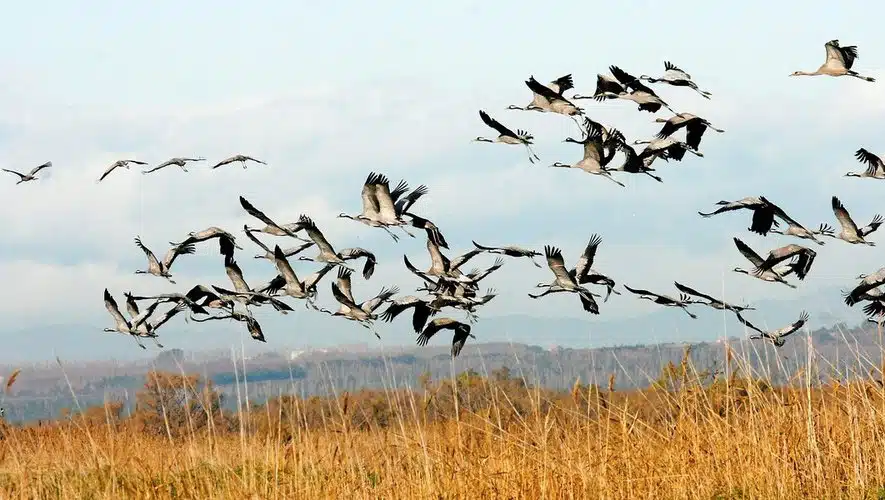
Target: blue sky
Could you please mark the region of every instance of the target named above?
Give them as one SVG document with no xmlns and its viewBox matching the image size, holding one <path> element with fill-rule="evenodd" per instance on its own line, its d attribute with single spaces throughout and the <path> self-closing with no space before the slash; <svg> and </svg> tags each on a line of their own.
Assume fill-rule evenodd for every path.
<svg viewBox="0 0 885 500">
<path fill-rule="evenodd" d="M 615 9 L 586 3 L 543 14 L 537 3 L 514 1 L 508 5 L 454 1 L 439 5 L 375 2 L 372 7 L 340 4 L 198 2 L 110 5 L 104 2 L 17 4 L 7 7 L 0 75 L 0 164 L 21 171 L 52 159 L 51 177 L 16 187 L 12 176 L 0 178 L 6 208 L 1 215 L 0 270 L 8 285 L 0 293 L 0 333 L 65 324 L 96 325 L 85 345 L 112 345 L 107 354 L 131 350 L 131 341 L 100 333 L 107 317 L 99 297 L 105 285 L 122 298 L 122 291 L 172 291 L 161 279 L 131 274 L 145 263 L 131 239 L 137 234 L 159 255 L 188 232 L 216 224 L 234 231 L 251 221 L 236 202 L 240 193 L 276 219 L 288 222 L 309 213 L 338 247 L 364 246 L 376 252 L 381 262 L 375 278 L 354 287 L 368 295 L 385 284 L 416 285 L 400 264 L 404 253 L 421 268 L 428 263 L 421 239 L 393 244 L 385 234 L 333 216 L 360 210 L 359 189 L 369 170 L 430 187 L 420 210 L 444 229 L 454 253 L 471 248 L 470 239 L 489 244 L 558 245 L 572 263 L 592 232 L 604 236 L 596 267 L 624 283 L 669 293 L 674 278 L 707 290 L 727 289 L 732 300 L 754 300 L 809 293 L 824 286 L 849 286 L 855 274 L 879 268 L 878 250 L 833 242 L 822 248 L 812 275 L 794 292 L 728 272 L 743 263 L 730 241 L 735 234 L 761 252 L 793 241 L 783 237 L 760 238 L 745 231 L 750 216 L 736 213 L 703 221 L 695 214 L 719 200 L 766 194 L 807 226 L 835 222 L 828 201 L 836 193 L 860 222 L 883 210 L 874 181 L 843 178 L 844 171 L 863 169 L 851 156 L 859 146 L 885 154 L 881 122 L 885 101 L 881 85 L 843 78 L 787 78 L 793 70 L 814 70 L 824 61 L 824 42 L 833 38 L 860 47 L 856 70 L 885 79 L 885 36 L 876 24 L 858 21 L 885 15 L 885 7 L 859 2 L 792 5 L 752 1 L 730 8 L 707 2 L 628 2 Z M 578 93 L 592 93 L 596 76 L 614 63 L 634 74 L 660 74 L 666 59 L 686 69 L 714 98 L 708 102 L 686 88 L 656 87 L 674 109 L 704 116 L 727 133 L 706 135 L 701 147 L 706 156 L 658 166 L 665 183 L 623 176 L 627 189 L 581 172 L 546 168 L 549 163 L 578 161 L 581 148 L 560 141 L 578 131 L 562 116 L 504 110 L 510 104 L 528 104 L 532 95 L 522 82 L 531 74 L 543 82 L 572 72 Z M 548 273 L 515 259 L 487 281 L 501 292 L 485 313 L 583 316 L 572 296 L 530 301 L 524 294 Z M 144 177 L 135 170 L 116 172 L 98 186 L 94 181 L 111 161 L 132 156 L 154 163 L 176 156 L 203 155 L 214 161 L 239 152 L 265 159 L 270 166 L 209 170 L 196 165 L 188 175 L 172 168 Z M 647 139 L 659 130 L 652 114 L 638 112 L 632 102 L 582 102 L 591 118 L 623 130 L 629 139 Z M 472 137 L 491 134 L 476 115 L 478 109 L 535 135 L 540 164 L 528 165 L 521 148 L 471 143 Z M 227 283 L 213 244 L 175 263 L 179 283 Z M 617 296 L 603 307 L 603 315 L 614 318 L 647 313 L 653 305 Z M 268 280 L 274 269 L 251 259 L 251 248 L 239 259 L 252 282 Z M 365 330 L 347 323 L 334 333 L 344 342 L 365 336 Z M 17 346 L 37 355 L 49 348 L 20 339 Z M 197 341 L 223 346 L 231 337 Z"/>
</svg>

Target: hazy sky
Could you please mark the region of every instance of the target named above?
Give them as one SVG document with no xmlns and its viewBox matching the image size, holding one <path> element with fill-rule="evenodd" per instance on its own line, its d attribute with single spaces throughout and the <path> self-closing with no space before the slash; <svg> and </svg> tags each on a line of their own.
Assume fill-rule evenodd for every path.
<svg viewBox="0 0 885 500">
<path fill-rule="evenodd" d="M 705 220 L 695 214 L 718 200 L 765 194 L 807 226 L 835 222 L 828 201 L 836 193 L 861 224 L 885 207 L 877 181 L 844 178 L 844 171 L 864 169 L 852 156 L 859 146 L 885 154 L 881 117 L 885 107 L 885 85 L 844 78 L 788 78 L 794 70 L 814 71 L 825 59 L 824 43 L 832 38 L 860 47 L 856 70 L 885 80 L 885 36 L 878 25 L 861 21 L 883 17 L 885 6 L 861 2 L 805 2 L 802 8 L 755 0 L 730 8 L 710 2 L 628 2 L 613 10 L 585 3 L 550 11 L 516 0 L 505 9 L 499 4 L 456 1 L 434 4 L 379 1 L 369 6 L 286 2 L 165 2 L 110 4 L 103 2 L 10 4 L 0 41 L 0 164 L 24 171 L 50 159 L 54 165 L 40 181 L 16 186 L 13 175 L 0 176 L 3 236 L 0 240 L 0 336 L 44 326 L 55 330 L 56 347 L 17 338 L 16 346 L 47 353 L 72 340 L 63 325 L 95 325 L 95 333 L 79 334 L 75 346 L 113 345 L 120 352 L 134 348 L 129 340 L 100 332 L 110 322 L 99 297 L 106 286 L 123 302 L 123 290 L 146 293 L 176 289 L 160 278 L 133 275 L 146 261 L 131 239 L 137 235 L 159 256 L 190 231 L 216 224 L 235 232 L 254 221 L 238 207 L 239 194 L 282 223 L 309 213 L 337 247 L 364 246 L 376 252 L 381 263 L 371 282 L 355 281 L 357 299 L 395 282 L 407 291 L 418 284 L 401 265 L 403 253 L 423 269 L 429 264 L 422 238 L 394 244 L 384 233 L 334 215 L 360 212 L 360 185 L 371 170 L 431 188 L 415 209 L 442 226 L 454 256 L 478 243 L 560 246 L 570 266 L 594 231 L 604 236 L 595 267 L 623 283 L 669 293 L 674 278 L 711 291 L 723 289 L 735 301 L 802 295 L 833 284 L 850 286 L 856 274 L 880 268 L 879 249 L 833 242 L 821 248 L 811 276 L 795 291 L 729 272 L 745 263 L 730 239 L 736 234 L 761 253 L 795 240 L 777 236 L 762 239 L 746 231 L 750 214 L 736 213 Z M 504 110 L 532 99 L 523 81 L 532 75 L 544 82 L 572 72 L 578 93 L 593 93 L 596 76 L 613 63 L 634 74 L 661 74 L 664 60 L 674 61 L 714 96 L 709 102 L 685 88 L 655 87 L 674 109 L 704 116 L 727 133 L 706 133 L 701 148 L 706 157 L 655 165 L 664 179 L 663 185 L 643 176 L 620 176 L 627 189 L 578 171 L 546 168 L 550 163 L 580 160 L 581 147 L 560 142 L 579 131 L 565 116 Z M 483 313 L 584 316 L 575 297 L 525 298 L 536 282 L 550 280 L 549 271 L 515 259 L 485 282 L 501 292 Z M 99 185 L 94 182 L 111 161 L 129 156 L 156 164 L 173 156 L 201 155 L 216 161 L 241 151 L 266 160 L 270 166 L 230 166 L 213 171 L 198 163 L 186 174 L 174 166 L 146 177 L 135 170 L 116 172 Z M 620 128 L 630 140 L 650 138 L 660 127 L 652 115 L 625 101 L 581 101 L 592 119 Z M 196 283 L 228 285 L 215 242 L 176 262 L 174 272 L 182 290 Z M 482 108 L 508 126 L 532 131 L 541 163 L 530 166 L 521 148 L 469 142 L 478 135 L 495 136 L 477 117 Z M 602 307 L 603 316 L 614 318 L 646 313 L 653 306 L 630 297 L 616 297 Z M 253 247 L 238 258 L 250 282 L 264 282 L 276 272 L 269 263 L 252 259 Z M 366 330 L 339 321 L 341 340 L 365 341 Z M 204 337 L 197 345 L 215 346 L 231 339 Z M 327 282 L 321 289 L 322 301 L 331 306 Z M 314 267 L 297 263 L 296 271 L 309 274 Z"/>
</svg>

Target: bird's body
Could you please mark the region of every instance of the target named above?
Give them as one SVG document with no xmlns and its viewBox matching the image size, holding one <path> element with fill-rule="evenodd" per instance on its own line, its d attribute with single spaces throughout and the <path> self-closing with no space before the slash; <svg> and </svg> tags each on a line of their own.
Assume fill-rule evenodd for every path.
<svg viewBox="0 0 885 500">
<path fill-rule="evenodd" d="M 560 91 L 556 91 L 551 88 L 539 83 L 532 75 L 525 83 L 532 92 L 543 97 L 548 102 L 547 107 L 548 111 L 570 117 L 578 123 L 574 117 L 583 114 L 583 110 L 564 97 Z"/>
<path fill-rule="evenodd" d="M 338 278 L 336 282 L 339 292 L 348 299 L 345 303 L 339 302 L 340 306 L 338 311 L 331 315 L 341 315 L 356 321 L 372 321 L 378 317 L 373 313 L 377 308 L 390 300 L 399 290 L 398 286 L 384 287 L 375 297 L 357 304 L 352 294 L 351 271 L 339 267 Z M 351 310 L 350 304 L 354 305 L 366 315 L 364 316 Z"/>
<path fill-rule="evenodd" d="M 675 114 L 676 112 L 650 88 L 642 84 L 640 80 L 626 72 L 617 66 L 610 66 L 610 70 L 616 81 L 600 75 L 597 82 L 597 90 L 593 97 L 575 95 L 572 99 L 581 99 L 592 98 L 599 100 L 610 98 L 629 100 L 637 104 L 639 110 L 654 113 L 665 107 Z"/>
<path fill-rule="evenodd" d="M 765 262 L 759 254 L 758 254 L 738 238 L 732 238 L 740 253 L 753 265 L 753 270 L 749 270 L 741 268 L 734 268 L 732 271 L 754 277 L 764 281 L 781 283 L 791 288 L 796 288 L 796 286 L 786 281 L 785 277 L 795 271 L 792 266 L 779 269 L 771 268 L 760 273 L 754 272 Z"/>
<path fill-rule="evenodd" d="M 385 176 L 374 172 L 370 172 L 363 185 L 361 193 L 362 203 L 362 212 L 356 215 L 352 215 L 345 213 L 339 213 L 338 218 L 346 218 L 360 222 L 370 227 L 382 228 L 389 234 L 394 241 L 398 241 L 399 237 L 388 229 L 388 225 L 384 221 L 381 214 L 381 204 L 379 200 L 379 194 L 383 197 L 386 191 L 377 189 L 379 184 L 389 182 Z M 389 184 L 386 192 L 387 196 L 385 202 L 390 201 L 390 205 L 395 208 L 392 199 L 395 193 L 397 197 L 407 190 L 407 186 L 402 181 L 392 193 L 389 189 Z"/>
<path fill-rule="evenodd" d="M 213 226 L 200 231 L 189 232 L 187 237 L 182 242 L 176 243 L 169 242 L 174 246 L 182 246 L 199 243 L 216 238 L 219 240 L 219 253 L 225 256 L 225 258 L 232 258 L 234 253 L 234 249 L 243 249 L 236 242 L 235 237 L 230 233 L 218 227 Z"/>
<path fill-rule="evenodd" d="M 772 331 L 765 331 L 758 328 L 745 319 L 739 314 L 736 315 L 740 322 L 749 328 L 759 333 L 759 335 L 750 336 L 749 339 L 765 339 L 770 341 L 777 347 L 783 347 L 786 337 L 799 330 L 806 323 L 809 318 L 808 312 L 803 311 L 797 321 L 785 327 Z"/>
<path fill-rule="evenodd" d="M 617 142 L 610 133 L 606 131 L 598 124 L 589 119 L 585 119 L 585 126 L 584 139 L 579 141 L 568 136 L 563 142 L 569 142 L 582 145 L 584 149 L 583 159 L 576 163 L 571 165 L 555 162 L 550 167 L 579 169 L 591 174 L 602 176 L 623 187 L 625 185 L 613 178 L 607 166 L 613 159 L 618 149 Z"/>
<path fill-rule="evenodd" d="M 669 61 L 664 61 L 665 71 L 661 77 L 655 78 L 645 75 L 641 75 L 638 79 L 647 81 L 650 83 L 665 83 L 673 86 L 684 87 L 688 87 L 695 91 L 708 100 L 712 94 L 709 92 L 699 89 L 697 85 L 691 80 L 691 76 L 684 71 L 677 67 Z"/>
<path fill-rule="evenodd" d="M 305 299 L 310 306 L 316 294 L 316 286 L 318 282 L 335 265 L 327 264 L 320 271 L 315 273 L 303 281 L 299 280 L 293 269 L 283 253 L 282 249 L 277 245 L 274 249 L 274 263 L 282 279 L 282 283 L 277 283 L 273 280 L 267 289 L 275 291 L 281 290 L 288 296 L 299 299 Z"/>
<path fill-rule="evenodd" d="M 391 192 L 389 181 L 386 176 L 379 175 L 373 185 L 374 199 L 378 209 L 378 220 L 386 227 L 398 227 L 404 230 L 403 226 L 410 223 L 403 218 L 409 214 L 409 210 L 415 202 L 428 192 L 427 186 L 421 185 L 409 192 L 408 184 L 402 179 Z M 406 231 L 409 236 L 414 236 Z"/>
<path fill-rule="evenodd" d="M 583 286 L 579 285 L 574 276 L 566 269 L 561 251 L 558 248 L 547 245 L 545 248 L 545 254 L 549 269 L 553 272 L 555 279 L 552 284 L 539 283 L 536 287 L 546 288 L 545 292 L 535 295 L 529 293 L 529 297 L 536 299 L 552 293 L 567 292 L 579 294 L 584 310 L 593 314 L 599 314 L 599 308 L 591 292 Z"/>
<path fill-rule="evenodd" d="M 187 300 L 196 305 L 196 307 L 192 307 L 192 312 L 202 314 L 209 314 L 204 308 L 209 308 L 230 311 L 234 310 L 234 302 L 232 297 L 219 295 L 215 290 L 199 284 L 192 287 L 185 295 Z M 173 296 L 168 300 L 178 302 L 177 294 L 167 294 Z M 164 294 L 156 296 L 158 301 L 164 302 Z"/>
<path fill-rule="evenodd" d="M 658 138 L 665 138 L 682 128 L 686 128 L 686 138 L 685 143 L 693 149 L 698 150 L 701 139 L 707 128 L 709 128 L 721 134 L 725 130 L 714 127 L 706 120 L 690 113 L 679 113 L 668 119 L 656 118 L 655 123 L 664 123 L 661 130 L 657 135 Z"/>
<path fill-rule="evenodd" d="M 533 257 L 542 255 L 540 252 L 512 245 L 508 246 L 499 247 L 483 246 L 474 241 L 472 242 L 476 248 L 487 253 L 498 254 L 516 258 L 523 257 L 528 257 L 536 267 L 541 268 L 542 266 L 535 261 Z"/>
<path fill-rule="evenodd" d="M 196 285 L 185 294 L 175 292 L 159 294 L 148 296 L 139 296 L 129 293 L 126 294 L 127 300 L 127 308 L 131 307 L 129 301 L 135 306 L 130 309 L 130 313 L 137 310 L 137 301 L 144 300 L 152 300 L 161 303 L 172 303 L 176 305 L 182 305 L 185 307 L 190 308 L 193 313 L 200 314 L 208 314 L 203 305 L 197 303 L 204 297 L 201 285 Z"/>
<path fill-rule="evenodd" d="M 96 182 L 100 182 L 106 178 L 110 173 L 119 168 L 124 168 L 128 170 L 130 168 L 130 164 L 143 165 L 147 165 L 147 162 L 128 159 L 130 160 L 119 160 L 110 165 L 103 173 L 100 177 Z"/>
<path fill-rule="evenodd" d="M 434 311 L 430 301 L 411 295 L 390 300 L 389 306 L 379 317 L 382 321 L 390 322 L 399 314 L 411 308 L 414 308 L 412 322 L 415 333 L 420 333 L 425 324 Z"/>
<path fill-rule="evenodd" d="M 345 265 L 345 261 L 334 249 L 310 217 L 301 214 L 299 221 L 302 225 L 310 238 L 316 245 L 320 252 L 316 257 L 310 258 L 299 255 L 299 260 L 313 261 L 334 264 L 350 269 Z"/>
<path fill-rule="evenodd" d="M 373 323 L 377 316 L 374 311 L 384 303 L 388 301 L 399 291 L 398 287 L 383 288 L 375 297 L 359 304 L 355 302 L 351 290 L 350 270 L 339 268 L 338 280 L 331 284 L 333 296 L 339 304 L 339 309 L 334 312 L 326 310 L 321 310 L 333 316 L 341 316 L 349 320 L 357 322 L 371 331 L 380 339 L 380 335 L 373 329 Z"/>
<path fill-rule="evenodd" d="M 204 161 L 206 159 L 201 157 L 195 158 L 174 157 L 148 170 L 142 171 L 143 174 L 148 174 L 159 170 L 169 166 L 174 165 L 178 166 L 185 172 L 187 172 L 186 164 L 191 162 Z"/>
<path fill-rule="evenodd" d="M 339 255 L 344 261 L 365 258 L 364 265 L 362 271 L 362 275 L 365 280 L 369 280 L 373 276 L 377 261 L 374 253 L 361 247 L 344 248 L 338 252 Z"/>
<path fill-rule="evenodd" d="M 528 105 L 524 106 L 511 105 L 506 109 L 513 110 L 533 111 L 542 112 L 547 112 L 551 111 L 550 106 L 550 101 L 540 94 L 533 91 L 533 99 Z M 568 74 L 558 78 L 548 83 L 546 87 L 560 95 L 573 88 L 573 82 L 572 75 Z"/>
<path fill-rule="evenodd" d="M 235 290 L 228 290 L 218 286 L 213 285 L 212 287 L 220 296 L 223 300 L 230 301 L 236 301 L 246 306 L 247 310 L 250 305 L 260 306 L 269 303 L 278 311 L 284 314 L 293 310 L 288 304 L 266 294 L 266 290 L 277 284 L 273 281 L 263 288 L 263 290 L 255 290 L 245 281 L 243 273 L 241 269 L 233 258 L 226 257 L 224 261 L 225 272 Z"/>
<path fill-rule="evenodd" d="M 265 223 L 267 227 L 258 231 L 279 236 L 289 236 L 304 242 L 304 239 L 299 237 L 296 233 L 304 228 L 304 222 L 300 221 L 289 225 L 282 225 L 278 224 L 263 212 L 258 209 L 242 196 L 239 199 L 241 206 L 248 214 Z M 252 229 L 246 228 L 246 232 Z"/>
<path fill-rule="evenodd" d="M 194 321 L 199 322 L 218 320 L 231 319 L 246 324 L 247 329 L 254 340 L 262 342 L 267 342 L 260 324 L 254 317 L 249 314 L 236 311 L 230 311 L 230 312 L 202 319 L 194 318 L 190 318 Z"/>
<path fill-rule="evenodd" d="M 150 338 L 157 346 L 162 349 L 163 345 L 159 343 L 156 331 L 173 317 L 188 307 L 188 298 L 184 297 L 154 322 L 147 320 L 140 322 L 134 329 L 133 335 L 142 338 Z M 134 321 L 141 316 L 136 297 L 130 293 L 126 293 L 127 301 L 127 309 L 131 319 Z M 155 307 L 165 300 L 157 299 L 151 306 Z M 194 304 L 195 308 L 205 313 L 200 306 Z"/>
<path fill-rule="evenodd" d="M 853 289 L 849 293 L 845 295 L 844 300 L 849 307 L 853 307 L 858 302 L 869 292 L 874 289 L 885 284 L 885 266 L 874 273 L 865 275 L 862 275 L 860 283 Z"/>
<path fill-rule="evenodd" d="M 237 162 L 241 163 L 243 169 L 247 169 L 246 161 L 251 161 L 260 164 L 266 165 L 266 162 L 257 159 L 246 155 L 238 154 L 223 160 L 211 167 L 211 169 L 215 169 L 220 167 L 226 165 Z"/>
<path fill-rule="evenodd" d="M 656 170 L 649 166 L 656 157 L 649 153 L 638 154 L 634 148 L 625 142 L 622 134 L 618 130 L 613 130 L 611 136 L 618 149 L 624 153 L 624 162 L 620 167 L 607 169 L 610 171 L 619 171 L 637 174 L 645 174 L 659 182 L 664 182 L 660 177 L 651 173 Z"/>
<path fill-rule="evenodd" d="M 195 253 L 195 247 L 193 243 L 189 243 L 176 245 L 168 250 L 162 261 L 158 260 L 152 251 L 142 244 L 140 237 L 136 237 L 134 241 L 137 247 L 141 249 L 148 259 L 148 268 L 145 270 L 138 270 L 134 272 L 137 274 L 149 274 L 167 279 L 170 283 L 175 284 L 171 277 L 171 268 L 176 258 L 180 255 L 186 255 Z"/>
<path fill-rule="evenodd" d="M 418 346 L 425 346 L 433 335 L 441 330 L 446 329 L 453 330 L 454 332 L 452 343 L 451 354 L 453 358 L 458 356 L 466 342 L 468 337 L 476 338 L 471 332 L 471 326 L 449 318 L 438 318 L 431 321 L 422 331 L 417 340 Z"/>
<path fill-rule="evenodd" d="M 515 132 L 506 127 L 496 120 L 492 118 L 484 111 L 480 110 L 479 114 L 483 122 L 489 127 L 497 131 L 500 134 L 495 139 L 491 139 L 483 137 L 478 137 L 473 141 L 480 142 L 499 143 L 511 145 L 523 145 L 526 149 L 530 162 L 533 163 L 539 159 L 533 151 L 531 147 L 534 137 L 527 132 L 519 129 Z"/>
<path fill-rule="evenodd" d="M 774 219 L 774 209 L 771 204 L 761 197 L 746 197 L 736 201 L 731 201 L 723 200 L 715 203 L 721 207 L 712 212 L 706 213 L 698 211 L 697 213 L 703 217 L 708 218 L 721 213 L 743 209 L 751 210 L 753 214 L 751 225 L 747 230 L 764 236 L 771 231 L 772 227 L 779 225 Z"/>
<path fill-rule="evenodd" d="M 26 182 L 37 180 L 36 174 L 43 169 L 52 167 L 52 162 L 50 161 L 37 166 L 27 173 L 21 173 L 13 170 L 5 169 L 1 170 L 16 175 L 20 178 L 16 183 L 16 185 Z"/>
<path fill-rule="evenodd" d="M 671 307 L 677 307 L 683 310 L 687 315 L 693 319 L 697 319 L 697 316 L 688 310 L 687 306 L 693 302 L 687 294 L 680 294 L 679 298 L 675 298 L 665 295 L 659 294 L 642 289 L 636 289 L 629 287 L 625 283 L 624 288 L 643 299 L 648 300 L 660 305 Z"/>
<path fill-rule="evenodd" d="M 145 311 L 138 313 L 136 307 L 136 314 L 131 320 L 127 320 L 121 313 L 117 304 L 112 296 L 106 288 L 104 291 L 104 301 L 106 308 L 114 320 L 114 328 L 106 328 L 102 331 L 121 333 L 131 335 L 142 349 L 146 347 L 137 339 L 143 335 L 138 331 L 141 327 L 153 313 L 159 305 L 159 302 L 152 303 Z M 130 314 L 133 312 L 130 308 Z"/>
<path fill-rule="evenodd" d="M 706 301 L 702 301 L 690 299 L 688 303 L 695 303 L 705 305 L 714 309 L 731 311 L 737 313 L 747 310 L 754 310 L 755 308 L 747 306 L 740 306 L 731 304 L 698 291 L 687 286 L 674 281 L 674 285 L 681 293 L 706 299 Z"/>
<path fill-rule="evenodd" d="M 640 156 L 649 156 L 666 160 L 672 159 L 676 161 L 682 161 L 686 151 L 703 158 L 704 154 L 697 151 L 686 143 L 668 136 L 664 138 L 657 138 L 647 141 L 634 141 L 634 145 L 647 144 L 646 148 L 640 153 Z"/>
<path fill-rule="evenodd" d="M 867 164 L 867 169 L 861 172 L 848 172 L 843 176 L 850 177 L 868 178 L 879 179 L 885 179 L 885 162 L 881 157 L 870 152 L 864 148 L 859 148 L 855 154 L 855 158 L 860 162 Z"/>
<path fill-rule="evenodd" d="M 247 237 L 263 250 L 265 251 L 264 255 L 255 255 L 254 259 L 266 259 L 272 261 L 274 260 L 274 251 L 252 234 L 254 232 L 261 232 L 256 230 L 250 230 L 248 226 L 244 226 L 244 231 Z M 286 258 L 294 256 L 316 244 L 311 241 L 293 247 L 287 248 L 282 250 L 283 254 Z"/>
<path fill-rule="evenodd" d="M 770 232 L 777 234 L 787 235 L 809 240 L 813 241 L 819 245 L 824 245 L 824 242 L 816 237 L 816 232 L 809 230 L 787 214 L 783 209 L 768 200 L 764 196 L 760 198 L 762 202 L 768 205 L 774 216 L 780 219 L 787 224 L 787 228 L 782 230 L 780 229 L 771 229 Z"/>
<path fill-rule="evenodd" d="M 607 301 L 612 293 L 619 295 L 621 293 L 614 289 L 615 285 L 614 280 L 596 271 L 593 267 L 597 250 L 602 241 L 601 237 L 597 234 L 592 234 L 582 254 L 576 263 L 575 267 L 570 270 L 569 273 L 579 285 L 590 284 L 606 286 L 606 295 L 603 301 Z"/>
<path fill-rule="evenodd" d="M 577 94 L 573 95 L 572 99 L 578 100 L 581 99 L 593 99 L 599 101 L 603 101 L 609 99 L 615 99 L 619 95 L 627 92 L 626 88 L 615 78 L 611 76 L 602 74 L 597 74 L 597 84 L 593 95 L 586 96 Z"/>
<path fill-rule="evenodd" d="M 876 214 L 868 225 L 860 229 L 851 217 L 847 210 L 837 197 L 833 196 L 831 200 L 832 209 L 840 225 L 841 231 L 837 234 L 832 227 L 826 224 L 821 224 L 817 234 L 843 240 L 852 244 L 862 244 L 874 246 L 874 242 L 865 241 L 865 237 L 879 228 L 885 220 L 881 215 Z"/>
<path fill-rule="evenodd" d="M 875 82 L 874 78 L 861 75 L 852 69 L 855 61 L 858 57 L 856 46 L 848 46 L 842 47 L 837 39 L 828 41 L 825 45 L 826 53 L 826 60 L 815 72 L 797 71 L 789 76 L 814 76 L 823 75 L 835 77 L 844 76 L 849 76 L 870 82 Z"/>
<path fill-rule="evenodd" d="M 771 250 L 766 258 L 756 269 L 754 273 L 758 275 L 762 275 L 771 270 L 776 264 L 793 258 L 793 262 L 789 265 L 793 268 L 794 273 L 799 280 L 804 280 L 812 265 L 817 254 L 812 249 L 795 244 L 790 244 L 785 246 Z"/>
</svg>

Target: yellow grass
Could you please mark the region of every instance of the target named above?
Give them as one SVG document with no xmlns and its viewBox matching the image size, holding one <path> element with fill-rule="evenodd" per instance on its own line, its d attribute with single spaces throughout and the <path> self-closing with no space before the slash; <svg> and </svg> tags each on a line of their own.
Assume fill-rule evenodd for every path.
<svg viewBox="0 0 885 500">
<path fill-rule="evenodd" d="M 366 392 L 327 399 L 286 399 L 258 408 L 227 432 L 213 426 L 180 434 L 141 432 L 127 419 L 100 421 L 79 418 L 43 427 L 7 428 L 0 444 L 0 489 L 2 498 L 271 498 L 290 499 L 313 498 L 705 498 L 885 498 L 885 398 L 881 385 L 872 380 L 816 388 L 796 387 L 773 390 L 762 384 L 733 377 L 704 385 L 688 383 L 684 372 L 671 377 L 675 390 L 665 384 L 643 391 L 623 392 L 577 384 L 573 391 L 560 393 L 529 388 L 516 379 L 461 377 L 456 387 L 450 382 L 425 384 L 425 390 Z"/>
</svg>

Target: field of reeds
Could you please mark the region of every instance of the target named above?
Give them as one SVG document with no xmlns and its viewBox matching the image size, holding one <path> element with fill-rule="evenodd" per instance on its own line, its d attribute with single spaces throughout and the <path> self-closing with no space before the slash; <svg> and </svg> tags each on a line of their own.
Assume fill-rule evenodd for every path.
<svg viewBox="0 0 885 500">
<path fill-rule="evenodd" d="M 282 396 L 260 406 L 244 404 L 239 412 L 225 412 L 214 389 L 196 375 L 150 373 L 133 411 L 114 401 L 100 407 L 72 410 L 53 422 L 0 428 L 0 498 L 256 498 L 269 499 L 332 498 L 677 498 L 729 499 L 750 498 L 885 498 L 885 391 L 875 374 L 846 383 L 807 380 L 798 372 L 788 387 L 770 387 L 765 381 L 744 375 L 732 362 L 720 373 L 700 372 L 686 362 L 667 365 L 646 390 L 618 391 L 616 376 L 598 386 L 576 382 L 572 391 L 552 391 L 531 386 L 505 368 L 483 376 L 469 371 L 447 381 L 419 380 L 420 388 L 344 393 L 325 398 Z"/>
</svg>

